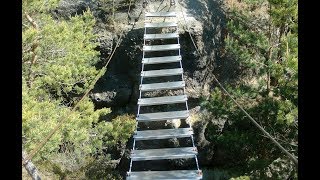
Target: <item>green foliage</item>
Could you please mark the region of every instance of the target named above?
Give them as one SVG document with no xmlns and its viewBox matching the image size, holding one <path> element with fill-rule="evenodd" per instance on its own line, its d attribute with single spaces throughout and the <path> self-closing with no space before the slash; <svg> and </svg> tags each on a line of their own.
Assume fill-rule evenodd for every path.
<svg viewBox="0 0 320 180">
<path fill-rule="evenodd" d="M 92 137 L 93 134 L 99 134 L 105 131 L 109 127 L 97 122 L 100 116 L 103 116 L 111 111 L 105 108 L 95 111 L 93 104 L 88 98 L 81 103 L 76 111 L 72 112 L 67 121 L 60 131 L 57 131 L 34 159 L 34 161 L 49 159 L 52 159 L 57 153 L 72 152 L 72 156 L 76 159 L 81 160 L 85 156 L 96 152 L 96 148 L 101 149 L 101 147 L 97 146 L 98 142 L 102 143 L 102 140 L 95 136 Z M 63 106 L 58 100 L 50 99 L 45 93 L 39 101 L 37 94 L 34 89 L 27 88 L 24 84 L 22 98 L 22 124 L 23 136 L 27 137 L 24 146 L 24 148 L 29 152 L 34 149 L 36 144 L 46 136 L 47 136 L 52 129 L 58 124 L 58 120 L 65 117 L 70 113 L 70 108 Z M 92 124 L 98 124 L 99 128 L 92 128 Z"/>
<path fill-rule="evenodd" d="M 22 96 L 23 100 L 22 104 L 23 114 L 23 134 L 27 140 L 25 146 L 27 151 L 34 149 L 36 144 L 49 133 L 61 117 L 65 117 L 70 111 L 68 104 L 72 103 L 68 97 L 81 95 L 88 87 L 89 83 L 99 71 L 95 69 L 94 65 L 98 60 L 98 53 L 94 49 L 97 45 L 91 41 L 96 37 L 92 33 L 92 29 L 95 21 L 90 11 L 86 11 L 82 16 L 74 16 L 69 22 L 64 21 L 58 22 L 52 19 L 48 14 L 40 12 L 33 17 L 38 24 L 38 29 L 32 26 L 23 30 L 22 39 L 23 54 L 22 57 L 22 71 L 23 91 Z M 53 156 L 55 152 L 61 151 L 61 145 L 67 144 L 71 147 L 64 147 L 74 149 L 74 153 L 79 155 L 79 148 L 86 154 L 92 153 L 95 149 L 91 146 L 90 131 L 92 124 L 98 120 L 99 116 L 108 113 L 109 109 L 102 109 L 95 112 L 92 102 L 87 99 L 81 103 L 77 111 L 73 112 L 68 120 L 68 125 L 64 126 L 63 130 L 56 133 L 35 159 L 49 159 Z M 25 8 L 30 10 L 40 2 L 32 1 Z M 36 59 L 33 58 L 36 54 Z"/>
<path fill-rule="evenodd" d="M 290 125 L 296 121 L 298 117 L 298 109 L 291 101 L 287 100 L 283 101 L 281 101 L 279 102 L 279 106 L 277 116 L 278 123 L 285 123 L 289 125 Z"/>
<path fill-rule="evenodd" d="M 98 4 L 98 9 L 104 14 L 107 21 L 108 22 L 110 23 L 115 20 L 114 19 L 115 17 L 110 15 L 115 15 L 113 14 L 117 11 L 120 11 L 125 9 L 127 11 L 128 8 L 129 10 L 130 1 L 131 1 L 131 6 L 133 6 L 136 2 L 138 0 L 93 0 Z"/>
<path fill-rule="evenodd" d="M 248 176 L 241 176 L 234 178 L 230 178 L 230 180 L 250 180 L 250 177 Z"/>
<path fill-rule="evenodd" d="M 271 6 L 270 13 L 273 24 L 277 27 L 284 26 L 288 26 L 296 31 L 298 20 L 298 0 L 268 0 Z"/>
<path fill-rule="evenodd" d="M 212 112 L 214 112 L 214 115 L 217 117 L 221 117 L 226 115 L 230 112 L 229 109 L 231 109 L 231 108 L 233 104 L 229 100 L 220 89 L 216 88 L 215 88 L 211 94 L 210 98 L 206 101 L 202 101 L 201 106 L 207 109 Z M 227 90 L 229 89 L 228 87 Z"/>
<path fill-rule="evenodd" d="M 113 146 L 117 144 L 118 143 L 122 144 L 126 144 L 126 143 L 129 137 L 130 138 L 134 131 L 136 122 L 134 116 L 125 114 L 125 115 L 118 116 L 112 120 L 111 124 L 112 124 L 111 132 L 110 130 L 107 135 L 106 133 L 105 136 L 105 137 L 108 141 L 108 145 Z"/>
<path fill-rule="evenodd" d="M 103 146 L 111 148 L 117 145 L 124 146 L 127 142 L 127 141 L 132 135 L 134 131 L 136 122 L 134 117 L 131 115 L 124 114 L 126 115 L 120 115 L 115 118 L 110 122 L 106 122 L 108 129 L 102 132 L 101 130 L 97 136 L 104 141 Z M 102 155 L 104 154 L 98 156 L 94 161 L 87 166 L 88 168 L 85 173 L 87 178 L 92 179 L 108 179 L 106 180 L 113 179 L 122 179 L 119 173 L 114 169 L 116 164 L 112 163 L 112 161 L 109 155 Z M 96 129 L 100 129 L 102 127 L 97 125 Z"/>
<path fill-rule="evenodd" d="M 135 124 L 134 118 L 127 115 L 120 116 L 115 119 L 103 119 L 111 112 L 109 108 L 104 108 L 96 110 L 92 101 L 87 96 L 71 113 L 71 109 L 89 87 L 92 81 L 100 71 L 95 66 L 99 60 L 99 52 L 94 49 L 98 46 L 94 40 L 98 37 L 92 33 L 95 20 L 89 9 L 81 15 L 77 15 L 67 20 L 56 20 L 50 16 L 50 11 L 57 6 L 58 1 L 54 0 L 45 1 L 33 0 L 23 1 L 23 16 L 22 21 L 23 25 L 22 36 L 22 130 L 23 140 L 23 147 L 29 154 L 43 138 L 45 138 L 54 127 L 63 119 L 68 118 L 60 128 L 31 161 L 40 166 L 40 171 L 51 171 L 62 178 L 78 176 L 78 173 L 84 172 L 86 168 L 90 169 L 91 162 L 96 162 L 94 158 L 104 155 L 105 151 L 124 144 L 132 134 Z M 103 159 L 108 163 L 111 159 L 107 157 Z"/>
<path fill-rule="evenodd" d="M 25 138 L 25 144 L 24 148 L 29 152 L 35 148 L 36 143 L 37 143 L 48 134 L 51 129 L 56 125 L 59 117 L 66 112 L 67 109 L 59 105 L 59 101 L 50 100 L 47 94 L 43 94 L 40 92 L 30 91 L 27 87 L 23 80 L 22 95 L 22 134 Z M 59 144 L 62 140 L 61 134 L 55 134 L 39 154 L 34 160 L 39 160 L 40 157 L 49 158 L 51 152 L 59 150 Z M 36 96 L 39 94 L 42 96 Z"/>
<path fill-rule="evenodd" d="M 23 0 L 22 3 L 22 10 L 23 12 L 34 13 L 47 12 L 52 9 L 56 7 L 57 7 L 58 4 L 60 0 L 48 0 L 44 1 L 36 0 Z"/>
<path fill-rule="evenodd" d="M 101 6 L 98 8 L 103 11 L 105 12 L 103 13 L 111 14 L 113 9 L 112 6 L 112 1 L 114 0 L 94 0 L 97 1 Z"/>
<path fill-rule="evenodd" d="M 277 68 L 272 72 L 274 76 L 278 81 L 278 85 L 276 89 L 275 90 L 275 94 L 282 97 L 284 99 L 290 100 L 295 106 L 298 106 L 298 39 L 297 34 L 294 34 L 290 32 L 287 35 L 282 38 L 282 43 L 281 48 L 283 49 L 282 52 L 282 63 L 277 65 Z"/>
<path fill-rule="evenodd" d="M 215 99 L 211 99 L 205 103 L 209 105 L 204 107 L 213 113 L 215 118 L 224 118 L 227 120 L 222 131 L 217 134 L 217 126 L 213 124 L 209 124 L 206 130 L 206 134 L 207 139 L 213 142 L 219 150 L 224 152 L 225 163 L 224 167 L 231 169 L 238 174 L 248 173 L 253 170 L 262 170 L 278 157 L 282 157 L 283 155 L 280 151 L 268 138 L 261 136 L 261 133 L 239 108 L 226 105 L 227 104 L 232 103 L 230 99 L 221 101 L 230 101 L 224 103 L 224 106 Z M 291 109 L 295 106 L 288 101 L 284 101 L 271 98 L 266 98 L 255 104 L 255 105 L 242 103 L 248 113 L 273 136 L 281 140 L 281 144 L 286 148 L 297 148 L 290 145 L 296 143 L 298 136 L 294 121 L 297 117 L 297 109 Z M 212 97 L 219 97 L 222 92 L 214 91 Z M 237 94 L 236 90 L 229 89 L 228 91 L 232 94 Z M 222 112 L 219 108 L 223 109 Z"/>
<path fill-rule="evenodd" d="M 251 25 L 241 19 L 247 19 L 250 21 L 249 15 L 240 14 L 238 15 L 243 18 L 231 19 L 227 24 L 227 28 L 229 29 L 230 33 L 225 40 L 226 45 L 226 49 L 230 57 L 234 58 L 238 61 L 240 65 L 243 70 L 250 70 L 258 74 L 266 73 L 268 67 L 266 63 L 267 63 L 269 42 L 268 41 L 267 33 L 261 33 L 256 29 L 252 29 Z M 244 73 L 247 71 L 243 71 Z"/>
<path fill-rule="evenodd" d="M 104 180 L 122 180 L 122 178 L 119 172 L 115 170 L 114 169 L 115 164 L 111 163 L 110 161 L 111 159 L 109 155 L 102 155 L 88 165 L 86 170 L 85 171 L 85 175 L 86 179 L 90 179 L 99 180 L 103 179 Z"/>
<path fill-rule="evenodd" d="M 227 51 L 227 58 L 238 62 L 242 71 L 236 83 L 228 85 L 227 89 L 230 93 L 259 124 L 287 149 L 291 149 L 291 153 L 298 154 L 298 127 L 297 123 L 298 119 L 298 56 L 297 21 L 297 1 L 281 0 L 263 0 L 255 1 L 247 0 L 242 2 L 244 5 L 242 9 L 233 8 L 229 14 L 229 20 L 227 24 L 228 34 L 225 40 L 225 47 Z M 214 123 L 209 123 L 206 130 L 206 138 L 214 143 L 216 148 L 224 155 L 224 163 L 222 167 L 232 170 L 236 176 L 250 173 L 251 178 L 285 177 L 277 175 L 273 176 L 265 172 L 270 170 L 270 166 L 276 159 L 281 158 L 288 159 L 272 142 L 261 133 L 241 110 L 234 104 L 230 98 L 223 94 L 222 90 L 215 89 L 212 93 L 210 98 L 202 103 L 202 107 L 208 110 L 212 113 L 214 119 L 226 119 L 223 129 L 218 132 L 217 129 L 222 128 Z M 289 173 L 294 170 L 293 165 L 285 161 L 281 161 L 280 165 L 284 167 L 282 173 Z M 244 179 L 249 178 L 248 176 L 240 177 L 231 179 Z M 272 173 L 276 174 L 279 172 L 273 171 Z"/>
<path fill-rule="evenodd" d="M 23 50 L 31 49 L 34 43 L 38 41 L 38 46 L 35 52 L 29 51 L 23 54 L 23 62 L 25 63 L 23 67 L 23 74 L 29 83 L 36 87 L 46 89 L 48 93 L 52 93 L 60 97 L 73 95 L 73 96 L 82 94 L 89 85 L 98 72 L 93 65 L 97 63 L 99 53 L 93 49 L 98 45 L 92 41 L 97 37 L 91 33 L 95 22 L 95 21 L 90 11 L 89 10 L 81 16 L 77 16 L 73 17 L 68 21 L 57 22 L 50 17 L 43 15 L 43 21 L 44 25 L 41 29 L 37 31 L 33 28 L 26 29 L 23 33 Z M 37 56 L 37 61 L 32 64 L 32 55 L 34 52 Z"/>
</svg>

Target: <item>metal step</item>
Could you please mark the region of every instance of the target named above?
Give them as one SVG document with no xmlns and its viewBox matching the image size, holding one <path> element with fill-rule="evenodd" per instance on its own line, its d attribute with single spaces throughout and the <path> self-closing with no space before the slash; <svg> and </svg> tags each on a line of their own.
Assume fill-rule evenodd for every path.
<svg viewBox="0 0 320 180">
<path fill-rule="evenodd" d="M 165 180 L 163 179 L 170 180 L 178 179 L 183 180 L 197 180 L 202 179 L 202 172 L 197 170 L 175 170 L 171 171 L 142 171 L 130 172 L 126 178 L 126 180 Z"/>
<path fill-rule="evenodd" d="M 177 111 L 165 112 L 151 113 L 139 114 L 136 118 L 136 120 L 140 122 L 151 121 L 171 120 L 174 119 L 185 119 L 189 117 L 189 111 L 187 110 L 183 110 L 185 111 Z"/>
<path fill-rule="evenodd" d="M 159 57 L 147 58 L 143 58 L 142 61 L 143 64 L 156 64 L 167 63 L 178 62 L 182 59 L 180 55 L 178 56 L 167 56 Z"/>
<path fill-rule="evenodd" d="M 177 33 L 165 33 L 161 34 L 144 34 L 144 39 L 147 40 L 163 39 L 171 39 L 178 38 L 179 36 L 179 34 Z"/>
<path fill-rule="evenodd" d="M 179 138 L 189 137 L 193 134 L 193 130 L 190 128 L 178 128 L 176 129 L 165 129 L 153 130 L 149 130 L 139 131 L 135 132 L 134 137 L 136 141 L 142 140 L 159 139 Z"/>
<path fill-rule="evenodd" d="M 177 89 L 184 88 L 185 86 L 185 81 L 177 81 L 173 82 L 157 83 L 145 84 L 141 84 L 139 89 L 142 91 L 147 91 L 160 90 Z"/>
<path fill-rule="evenodd" d="M 145 52 L 160 51 L 178 50 L 180 49 L 180 44 L 168 44 L 166 45 L 144 45 L 143 47 L 143 51 Z"/>
<path fill-rule="evenodd" d="M 159 105 L 164 104 L 171 104 L 180 103 L 184 103 L 188 100 L 187 95 L 180 95 L 176 96 L 166 96 L 160 97 L 144 98 L 138 99 L 138 105 L 143 106 Z"/>
<path fill-rule="evenodd" d="M 174 17 L 176 16 L 176 12 L 146 12 L 145 15 L 145 17 Z"/>
<path fill-rule="evenodd" d="M 145 23 L 144 27 L 149 28 L 157 28 L 172 27 L 177 27 L 177 23 L 175 22 L 161 22 L 159 23 Z"/>
<path fill-rule="evenodd" d="M 196 147 L 183 147 L 181 148 L 165 148 L 157 149 L 137 150 L 133 150 L 132 149 L 130 158 L 134 161 L 154 160 L 169 159 L 173 159 L 190 158 L 194 158 L 197 153 L 198 153 Z"/>
<path fill-rule="evenodd" d="M 181 75 L 183 73 L 183 69 L 181 68 L 176 68 L 172 69 L 168 69 L 158 70 L 142 71 L 141 74 L 142 77 L 155 77 L 166 76 Z"/>
</svg>

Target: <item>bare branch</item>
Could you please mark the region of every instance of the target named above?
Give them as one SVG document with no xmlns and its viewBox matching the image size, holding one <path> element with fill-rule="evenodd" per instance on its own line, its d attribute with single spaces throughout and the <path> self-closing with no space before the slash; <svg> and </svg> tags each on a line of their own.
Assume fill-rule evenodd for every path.
<svg viewBox="0 0 320 180">
<path fill-rule="evenodd" d="M 25 14 L 28 20 L 32 25 L 34 28 L 38 29 L 38 25 L 25 11 Z"/>
<path fill-rule="evenodd" d="M 30 67 L 29 80 L 30 83 L 27 85 L 30 87 L 32 86 L 32 82 L 34 78 L 33 74 L 32 69 L 31 69 L 33 65 L 36 61 L 37 60 L 37 56 L 35 52 L 37 48 L 39 45 L 39 39 L 36 39 L 34 43 L 31 48 L 32 54 L 32 58 Z M 38 32 L 39 27 L 37 23 L 28 15 L 29 14 L 25 12 L 25 14 L 27 18 L 27 19 Z"/>
</svg>

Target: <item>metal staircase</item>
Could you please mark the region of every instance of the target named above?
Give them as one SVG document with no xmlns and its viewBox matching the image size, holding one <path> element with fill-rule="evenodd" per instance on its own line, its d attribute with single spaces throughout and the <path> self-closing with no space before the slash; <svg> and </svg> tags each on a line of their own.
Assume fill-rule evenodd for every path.
<svg viewBox="0 0 320 180">
<path fill-rule="evenodd" d="M 160 121 L 168 121 L 178 119 L 185 121 L 189 116 L 187 97 L 185 93 L 185 83 L 183 75 L 182 60 L 180 52 L 180 46 L 177 22 L 165 22 L 167 19 L 176 20 L 176 12 L 171 11 L 167 12 L 145 12 L 145 20 L 151 18 L 151 21 L 158 19 L 164 22 L 145 22 L 144 31 L 144 39 L 142 65 L 140 91 L 138 102 L 137 125 L 134 136 L 133 149 L 131 152 L 130 168 L 127 174 L 126 180 L 167 179 L 202 179 L 202 173 L 199 167 L 197 157 L 198 152 L 193 140 L 193 131 L 189 123 L 188 127 L 182 128 L 143 130 L 139 129 L 139 124 L 148 122 L 153 123 Z M 133 163 L 139 161 L 149 161 L 177 159 L 190 159 L 194 159 L 196 165 L 195 170 L 181 170 L 159 171 L 132 171 Z M 138 149 L 136 145 L 138 141 L 149 141 L 162 140 L 172 138 L 190 138 L 193 146 L 187 147 L 168 148 L 148 149 Z M 142 108 L 149 108 L 149 110 L 160 105 L 172 105 L 178 104 L 185 108 L 182 110 L 172 109 L 166 112 L 160 112 L 140 113 Z M 155 97 L 143 97 L 145 93 L 166 90 L 179 90 L 183 93 L 178 95 Z M 161 67 L 171 63 L 176 63 L 177 68 L 165 68 L 153 70 L 146 70 L 147 66 Z M 151 44 L 155 41 L 169 40 L 177 40 L 176 44 L 147 45 L 146 43 Z M 153 56 L 152 53 L 158 51 L 175 53 L 175 55 L 160 56 Z M 181 80 L 161 81 L 163 77 L 170 77 L 172 76 L 178 76 Z M 155 29 L 160 30 L 166 30 L 165 33 L 155 33 Z M 148 82 L 152 82 L 152 80 L 160 80 L 161 82 L 150 83 L 143 82 L 148 79 Z M 175 32 L 166 33 L 171 30 Z M 151 31 L 154 33 L 146 33 Z"/>
</svg>

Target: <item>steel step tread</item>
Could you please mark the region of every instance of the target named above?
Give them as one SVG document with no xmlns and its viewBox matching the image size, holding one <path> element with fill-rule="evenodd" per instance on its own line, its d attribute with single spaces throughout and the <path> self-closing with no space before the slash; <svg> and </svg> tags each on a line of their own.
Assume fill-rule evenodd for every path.
<svg viewBox="0 0 320 180">
<path fill-rule="evenodd" d="M 180 148 L 167 148 L 155 149 L 137 150 L 133 150 L 132 149 L 130 158 L 134 161 L 154 160 L 169 159 L 173 159 L 190 158 L 194 158 L 196 154 L 197 156 L 197 151 L 196 147 L 182 147 Z"/>
<path fill-rule="evenodd" d="M 189 112 L 188 110 L 185 110 L 181 111 L 177 111 L 163 112 L 151 113 L 139 114 L 136 118 L 136 120 L 141 122 L 146 121 L 159 121 L 164 120 L 181 119 L 185 119 L 189 117 Z"/>
<path fill-rule="evenodd" d="M 165 45 L 144 45 L 143 47 L 143 51 L 146 52 L 161 51 L 179 50 L 180 48 L 180 44 L 167 44 Z"/>
<path fill-rule="evenodd" d="M 171 104 L 180 103 L 184 103 L 188 100 L 187 95 L 179 95 L 175 96 L 168 96 L 158 97 L 144 98 L 138 99 L 138 105 L 143 106 L 159 105 L 164 104 Z"/>
<path fill-rule="evenodd" d="M 177 89 L 184 88 L 185 86 L 185 81 L 175 81 L 173 82 L 158 83 L 142 84 L 140 85 L 139 89 L 142 91 L 147 91 L 160 90 L 164 90 Z"/>
<path fill-rule="evenodd" d="M 154 77 L 167 76 L 182 75 L 183 73 L 183 69 L 181 68 L 175 68 L 171 69 L 168 69 L 156 70 L 142 71 L 141 74 L 142 77 Z"/>
<path fill-rule="evenodd" d="M 152 130 L 136 131 L 133 137 L 134 137 L 136 141 L 143 140 L 160 139 L 179 138 L 189 137 L 194 134 L 192 128 L 175 128 L 173 129 L 164 129 Z"/>
<path fill-rule="evenodd" d="M 173 27 L 177 27 L 177 23 L 175 22 L 167 22 L 151 23 L 147 23 L 147 21 L 144 25 L 144 27 L 149 28 L 158 28 Z"/>
<path fill-rule="evenodd" d="M 130 172 L 130 175 L 125 178 L 128 180 L 165 180 L 163 179 L 170 180 L 178 179 L 183 180 L 195 180 L 202 179 L 202 172 L 197 170 L 173 170 L 171 171 L 134 171 Z"/>
<path fill-rule="evenodd" d="M 179 55 L 177 56 L 168 56 L 158 57 L 144 58 L 142 59 L 142 63 L 145 64 L 156 64 L 167 63 L 178 62 L 183 58 Z"/>
<path fill-rule="evenodd" d="M 176 12 L 172 12 L 173 11 L 169 12 L 147 12 L 145 13 L 145 17 L 174 17 L 176 16 Z"/>
<path fill-rule="evenodd" d="M 147 40 L 163 39 L 169 39 L 178 38 L 179 36 L 179 34 L 177 33 L 164 33 L 160 34 L 144 34 L 144 39 Z"/>
</svg>

